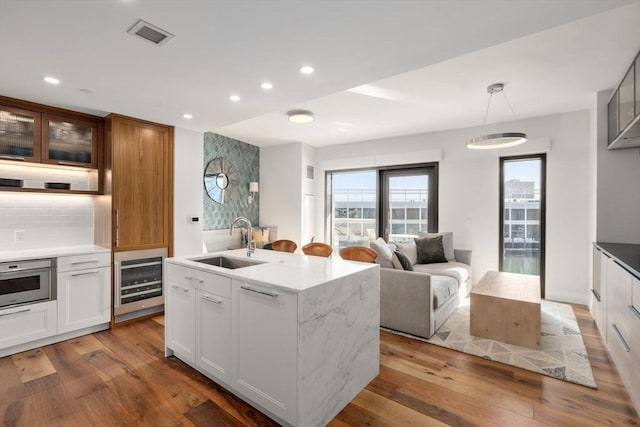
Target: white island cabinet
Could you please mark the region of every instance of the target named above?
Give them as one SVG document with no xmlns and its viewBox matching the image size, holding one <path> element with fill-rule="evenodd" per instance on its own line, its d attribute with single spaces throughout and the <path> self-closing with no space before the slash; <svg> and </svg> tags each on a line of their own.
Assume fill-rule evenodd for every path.
<svg viewBox="0 0 640 427">
<path fill-rule="evenodd" d="M 253 259 L 248 259 L 243 249 L 204 256 L 166 259 L 165 263 L 168 291 L 165 313 L 166 327 L 166 355 L 175 355 L 283 425 L 320 426 L 328 424 L 379 372 L 379 267 L 375 265 L 271 251 L 257 250 Z M 233 268 L 218 267 L 198 261 L 223 255 Z M 184 294 L 194 294 L 187 299 Z"/>
</svg>

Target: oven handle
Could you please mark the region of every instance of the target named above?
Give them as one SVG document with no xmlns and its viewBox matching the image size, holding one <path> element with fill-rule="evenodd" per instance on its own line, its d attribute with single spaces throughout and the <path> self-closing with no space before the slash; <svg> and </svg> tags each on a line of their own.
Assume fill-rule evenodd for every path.
<svg viewBox="0 0 640 427">
<path fill-rule="evenodd" d="M 44 272 L 50 273 L 54 272 L 54 267 L 45 267 L 47 268 L 27 269 L 17 269 L 9 271 L 4 272 L 0 272 L 0 281 L 13 278 L 20 277 L 26 277 Z"/>
</svg>

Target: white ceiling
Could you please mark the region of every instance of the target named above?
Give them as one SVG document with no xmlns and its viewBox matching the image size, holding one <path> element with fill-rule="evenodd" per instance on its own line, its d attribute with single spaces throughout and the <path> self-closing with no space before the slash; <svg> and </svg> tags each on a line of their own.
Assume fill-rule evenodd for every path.
<svg viewBox="0 0 640 427">
<path fill-rule="evenodd" d="M 615 86 L 640 48 L 640 0 L 429 0 L 341 0 L 242 1 L 148 0 L 0 0 L 0 37 L 4 50 L 0 65 L 0 94 L 102 115 L 114 112 L 200 131 L 212 131 L 261 146 L 299 141 L 318 146 L 447 129 L 481 125 L 488 98 L 486 85 L 504 81 L 507 96 L 519 118 L 523 118 L 589 108 L 594 92 Z M 160 48 L 125 33 L 140 18 L 177 35 Z M 285 112 L 298 107 L 314 111 L 317 121 L 306 125 L 288 123 Z M 511 120 L 512 115 L 499 95 L 492 104 L 488 122 Z M 312 76 L 302 76 L 297 69 L 304 64 L 312 64 L 317 70 Z M 60 86 L 49 86 L 41 80 L 47 74 L 60 78 Z M 259 86 L 264 79 L 274 83 L 274 90 L 265 93 Z M 243 97 L 237 104 L 227 99 L 233 92 Z M 192 121 L 181 118 L 186 111 L 194 115 Z"/>
</svg>

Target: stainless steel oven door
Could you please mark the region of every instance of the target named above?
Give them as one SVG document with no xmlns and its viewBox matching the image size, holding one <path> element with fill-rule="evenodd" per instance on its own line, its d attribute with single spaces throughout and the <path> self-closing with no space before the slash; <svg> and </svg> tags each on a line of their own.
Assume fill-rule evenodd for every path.
<svg viewBox="0 0 640 427">
<path fill-rule="evenodd" d="M 52 286 L 55 282 L 55 278 L 52 273 L 56 270 L 52 266 L 52 260 L 37 260 L 35 261 L 25 261 L 14 263 L 6 263 L 0 264 L 0 307 L 3 307 L 52 299 L 56 296 L 52 290 Z"/>
</svg>

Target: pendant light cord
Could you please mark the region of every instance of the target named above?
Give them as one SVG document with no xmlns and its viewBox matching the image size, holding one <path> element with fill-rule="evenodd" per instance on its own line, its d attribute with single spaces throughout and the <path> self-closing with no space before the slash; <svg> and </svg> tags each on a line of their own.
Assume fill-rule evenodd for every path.
<svg viewBox="0 0 640 427">
<path fill-rule="evenodd" d="M 517 120 L 517 117 L 514 110 L 511 105 L 504 91 L 502 91 L 502 93 L 504 97 L 506 102 L 510 109 L 515 120 Z"/>
<path fill-rule="evenodd" d="M 493 97 L 493 93 L 490 93 L 490 97 L 485 111 L 481 132 L 484 131 L 486 124 L 490 107 L 492 98 Z"/>
</svg>

